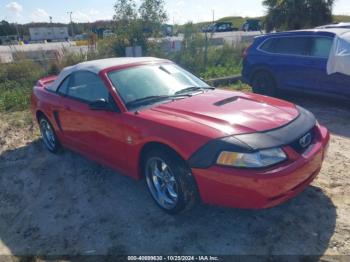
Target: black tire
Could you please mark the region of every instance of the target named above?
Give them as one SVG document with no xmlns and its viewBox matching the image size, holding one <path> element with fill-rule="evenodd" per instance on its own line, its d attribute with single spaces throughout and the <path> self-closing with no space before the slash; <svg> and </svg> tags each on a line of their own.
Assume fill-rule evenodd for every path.
<svg viewBox="0 0 350 262">
<path fill-rule="evenodd" d="M 51 152 L 52 153 L 58 153 L 61 149 L 61 145 L 57 137 L 53 127 L 49 120 L 44 116 L 40 116 L 38 120 L 39 123 L 39 127 L 41 135 L 45 148 Z M 48 132 L 52 132 L 49 136 Z"/>
<path fill-rule="evenodd" d="M 187 211 L 193 208 L 197 202 L 199 198 L 198 192 L 194 177 L 192 175 L 190 168 L 186 165 L 185 161 L 170 149 L 160 147 L 150 150 L 145 157 L 143 163 L 143 173 L 146 179 L 146 185 L 151 196 L 157 205 L 168 214 L 176 214 Z M 156 189 L 154 177 L 151 166 L 153 161 L 163 160 L 167 166 L 167 173 L 176 180 L 176 185 L 173 185 L 173 192 L 176 192 L 177 196 L 177 200 L 171 205 L 167 206 L 157 199 L 157 189 Z M 166 197 L 167 197 L 171 200 L 172 197 L 168 189 L 164 189 Z"/>
<path fill-rule="evenodd" d="M 270 73 L 264 70 L 255 73 L 252 78 L 251 83 L 252 88 L 254 93 L 270 96 L 276 96 L 277 94 L 277 88 L 276 83 L 274 79 Z"/>
</svg>

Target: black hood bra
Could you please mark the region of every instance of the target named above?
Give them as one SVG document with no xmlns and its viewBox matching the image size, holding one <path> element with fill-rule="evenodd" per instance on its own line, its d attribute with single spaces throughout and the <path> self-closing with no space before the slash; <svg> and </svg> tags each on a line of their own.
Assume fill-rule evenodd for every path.
<svg viewBox="0 0 350 262">
<path fill-rule="evenodd" d="M 240 134 L 213 140 L 203 146 L 192 155 L 188 161 L 191 168 L 207 168 L 211 166 L 215 163 L 217 158 L 222 151 L 229 151 L 245 153 L 252 153 L 260 150 L 281 147 L 291 144 L 300 139 L 314 128 L 316 124 L 316 119 L 312 113 L 301 107 L 297 106 L 299 113 L 298 117 L 286 125 L 275 129 L 265 131 L 246 134 Z"/>
</svg>

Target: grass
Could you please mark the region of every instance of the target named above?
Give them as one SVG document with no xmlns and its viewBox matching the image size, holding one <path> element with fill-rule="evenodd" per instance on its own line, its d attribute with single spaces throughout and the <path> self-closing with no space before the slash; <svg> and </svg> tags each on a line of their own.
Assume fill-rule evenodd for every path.
<svg viewBox="0 0 350 262">
<path fill-rule="evenodd" d="M 334 15 L 333 17 L 333 21 L 336 22 L 350 22 L 350 16 L 344 15 Z"/>
<path fill-rule="evenodd" d="M 236 75 L 239 75 L 241 72 L 241 66 L 239 65 L 231 64 L 233 65 L 217 66 L 212 66 L 207 68 L 204 72 L 200 74 L 201 78 L 205 79 L 209 79 L 221 77 Z"/>
<path fill-rule="evenodd" d="M 44 75 L 44 69 L 38 64 L 29 60 L 23 59 L 12 63 L 5 64 L 1 64 L 0 71 L 0 112 L 5 111 L 21 111 L 27 109 L 29 105 L 30 99 L 30 95 L 34 84 L 38 79 Z"/>
<path fill-rule="evenodd" d="M 34 124 L 32 116 L 30 111 L 28 110 L 25 110 L 21 111 L 10 112 L 4 113 L 0 113 L 1 119 L 9 125 L 15 128 L 24 128 L 30 126 L 31 126 Z"/>
<path fill-rule="evenodd" d="M 230 85 L 221 86 L 218 88 L 229 90 L 235 91 L 252 92 L 252 88 L 249 85 L 245 84 L 240 81 L 237 82 L 237 83 Z"/>
<path fill-rule="evenodd" d="M 23 86 L 16 84 L 15 84 L 13 88 L 9 88 L 9 85 L 4 84 L 0 84 L 0 112 L 3 111 L 20 111 L 28 108 L 30 100 L 31 90 L 32 90 L 30 86 Z"/>
</svg>

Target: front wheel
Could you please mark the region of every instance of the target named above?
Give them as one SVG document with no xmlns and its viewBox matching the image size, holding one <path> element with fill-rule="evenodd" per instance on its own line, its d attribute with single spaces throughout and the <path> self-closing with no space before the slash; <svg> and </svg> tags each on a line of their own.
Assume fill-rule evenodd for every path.
<svg viewBox="0 0 350 262">
<path fill-rule="evenodd" d="M 192 208 L 196 202 L 198 198 L 197 190 L 195 182 L 190 170 L 185 163 L 180 157 L 170 150 L 164 149 L 157 149 L 149 152 L 146 157 L 144 163 L 144 172 L 146 179 L 148 190 L 158 206 L 166 212 L 170 214 L 176 214 Z"/>
<path fill-rule="evenodd" d="M 269 96 L 275 96 L 276 94 L 276 84 L 273 78 L 269 72 L 265 71 L 257 71 L 259 72 L 255 73 L 252 79 L 251 83 L 253 90 L 254 93 L 261 94 Z"/>
</svg>

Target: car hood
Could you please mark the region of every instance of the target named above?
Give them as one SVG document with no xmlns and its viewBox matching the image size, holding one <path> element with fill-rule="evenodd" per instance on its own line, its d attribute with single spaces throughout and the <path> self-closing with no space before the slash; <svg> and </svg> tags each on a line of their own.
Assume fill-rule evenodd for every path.
<svg viewBox="0 0 350 262">
<path fill-rule="evenodd" d="M 214 90 L 188 98 L 153 107 L 151 111 L 179 117 L 204 125 L 209 128 L 213 128 L 223 133 L 223 135 L 232 135 L 266 131 L 278 128 L 289 123 L 298 117 L 299 112 L 295 105 L 288 102 L 277 99 L 254 94 L 239 92 L 235 92 L 224 90 Z"/>
</svg>

